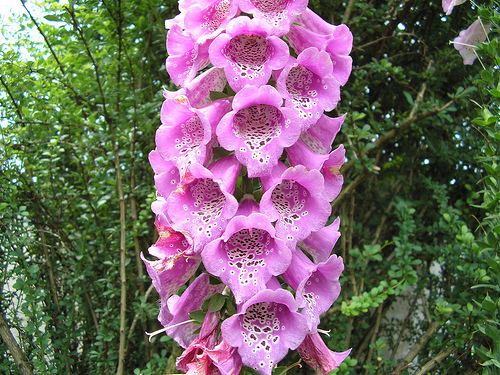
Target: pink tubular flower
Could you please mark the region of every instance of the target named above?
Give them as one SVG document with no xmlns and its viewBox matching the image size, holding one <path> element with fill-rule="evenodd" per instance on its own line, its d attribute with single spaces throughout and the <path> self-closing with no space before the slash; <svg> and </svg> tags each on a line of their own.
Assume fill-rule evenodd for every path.
<svg viewBox="0 0 500 375">
<path fill-rule="evenodd" d="M 174 92 L 172 92 L 165 90 L 163 94 L 165 99 L 173 99 L 185 96 L 187 101 L 192 108 L 200 109 L 212 103 L 210 96 L 210 91 L 222 91 L 227 82 L 222 68 L 216 68 L 212 67 L 195 78 L 184 87 Z"/>
<path fill-rule="evenodd" d="M 326 375 L 335 369 L 340 366 L 340 365 L 350 353 L 352 349 L 339 353 L 331 351 L 325 344 L 318 333 L 307 335 L 302 343 L 297 350 L 303 361 L 312 367 L 315 371 L 317 375 Z"/>
<path fill-rule="evenodd" d="M 262 19 L 268 23 L 271 26 L 273 35 L 280 36 L 285 35 L 288 31 L 291 23 L 294 21 L 295 17 L 305 11 L 307 6 L 308 0 L 280 0 L 276 1 L 260 0 L 239 0 L 239 6 L 243 12 L 252 14 L 256 18 Z"/>
<path fill-rule="evenodd" d="M 309 171 L 302 165 L 289 168 L 280 162 L 269 176 L 261 179 L 264 190 L 260 205 L 262 213 L 269 216 L 271 221 L 277 220 L 276 227 L 276 236 L 284 240 L 291 249 L 295 248 L 296 243 L 308 237 L 312 232 L 320 230 L 325 224 L 331 212 L 331 207 L 324 193 L 324 179 L 320 172 L 316 170 Z"/>
<path fill-rule="evenodd" d="M 178 24 L 173 24 L 167 35 L 167 48 L 168 56 L 166 60 L 166 68 L 173 82 L 177 85 L 183 86 L 193 79 L 198 71 L 206 67 L 209 63 L 208 47 L 210 43 L 208 41 L 203 44 L 199 44 L 196 40 L 195 36 L 188 32 L 183 32 L 181 28 Z"/>
<path fill-rule="evenodd" d="M 271 86 L 264 85 L 258 88 L 253 86 L 247 86 L 236 94 L 232 104 L 234 110 L 224 116 L 216 129 L 217 137 L 221 146 L 228 150 L 234 150 L 236 156 L 241 163 L 247 167 L 249 177 L 259 177 L 267 175 L 276 164 L 283 151 L 284 147 L 290 146 L 297 141 L 300 134 L 300 125 L 293 110 L 281 107 L 282 99 L 279 93 Z"/>
<path fill-rule="evenodd" d="M 204 300 L 208 297 L 216 293 L 221 293 L 225 287 L 224 284 L 212 285 L 209 283 L 210 277 L 207 273 L 203 273 L 195 279 L 189 287 L 183 292 L 182 296 L 176 295 L 170 296 L 165 307 L 162 303 L 160 314 L 162 314 L 162 310 L 166 309 L 171 318 L 168 322 L 160 322 L 164 325 L 166 333 L 176 341 L 182 348 L 187 348 L 196 337 L 199 337 L 195 333 L 199 326 L 189 321 L 189 313 L 200 309 Z"/>
<path fill-rule="evenodd" d="M 286 355 L 289 349 L 293 350 L 297 348 L 304 339 L 308 331 L 307 324 L 304 318 L 297 310 L 297 305 L 292 295 L 289 291 L 281 289 L 273 290 L 266 289 L 261 291 L 242 305 L 238 313 L 225 320 L 221 325 L 222 336 L 229 345 L 237 348 L 244 364 L 266 375 L 270 375 L 274 366 Z"/>
<path fill-rule="evenodd" d="M 344 268 L 342 259 L 334 255 L 330 256 L 327 261 L 317 264 L 313 263 L 299 248 L 293 254 L 292 262 L 288 270 L 284 272 L 283 276 L 288 285 L 296 291 L 296 299 L 299 307 L 303 307 L 301 312 L 308 322 L 309 332 L 315 333 L 320 322 L 320 315 L 326 312 L 338 297 L 341 291 L 339 280 L 340 275 Z"/>
<path fill-rule="evenodd" d="M 334 222 L 316 232 L 313 232 L 305 239 L 297 244 L 299 246 L 310 254 L 316 264 L 328 260 L 335 245 L 341 235 L 339 231 L 340 221 L 338 217 Z"/>
<path fill-rule="evenodd" d="M 238 203 L 232 194 L 234 191 L 236 182 L 241 166 L 234 156 L 230 155 L 219 160 L 210 165 L 208 169 L 198 164 L 192 164 L 189 169 L 189 175 L 169 197 L 167 201 L 168 207 L 167 212 L 172 221 L 172 228 L 187 231 L 193 239 L 195 253 L 200 252 L 205 244 L 219 237 L 225 229 L 228 220 L 233 217 L 238 207 Z"/>
<path fill-rule="evenodd" d="M 164 103 L 161 110 L 161 118 L 162 124 L 156 132 L 156 144 L 158 152 L 164 159 L 169 160 L 179 169 L 180 178 L 183 179 L 188 167 L 193 163 L 198 163 L 204 165 L 208 164 L 212 156 L 212 151 L 215 141 L 213 135 L 215 128 L 220 120 L 230 109 L 230 102 L 227 100 L 219 100 L 200 109 L 190 107 L 185 96 L 179 96 L 172 100 L 168 98 Z"/>
<path fill-rule="evenodd" d="M 273 69 L 281 69 L 288 60 L 289 52 L 287 44 L 276 36 L 272 36 L 268 27 L 265 22 L 258 19 L 251 19 L 245 16 L 241 16 L 231 20 L 227 26 L 226 33 L 219 35 L 211 44 L 209 50 L 210 60 L 214 66 L 224 68 L 229 84 L 233 90 L 238 91 L 247 85 L 261 86 L 267 83 Z"/>
<path fill-rule="evenodd" d="M 338 82 L 332 74 L 333 70 L 333 64 L 328 53 L 321 51 L 314 47 L 311 47 L 304 50 L 298 55 L 297 59 L 290 57 L 289 62 L 281 72 L 277 80 L 277 89 L 285 100 L 286 107 L 292 108 L 298 112 L 299 117 L 304 123 L 304 129 L 315 123 L 325 111 L 330 111 L 334 109 L 340 99 L 340 86 Z"/>
<path fill-rule="evenodd" d="M 149 159 L 151 166 L 154 170 L 155 174 L 154 178 L 157 191 L 163 198 L 168 198 L 169 194 L 176 189 L 180 181 L 180 177 L 178 168 L 169 160 L 165 160 L 160 154 L 157 150 L 152 150 L 149 155 Z"/>
<path fill-rule="evenodd" d="M 258 212 L 258 204 L 252 199 L 245 196 L 236 215 L 231 220 L 221 238 L 217 239 L 206 245 L 202 253 L 203 262 L 208 272 L 219 277 L 233 292 L 237 304 L 241 304 L 261 290 L 266 289 L 266 283 L 274 276 L 282 274 L 288 267 L 292 259 L 292 255 L 290 250 L 283 241 L 275 237 L 275 230 L 268 218 L 264 215 Z"/>
<path fill-rule="evenodd" d="M 176 291 L 189 280 L 198 268 L 201 261 L 200 257 L 196 257 L 190 256 L 191 244 L 183 233 L 177 232 L 171 228 L 166 226 L 157 218 L 155 222 L 159 236 L 159 238 L 155 245 L 149 247 L 149 254 L 159 259 L 152 261 L 147 260 L 141 252 L 141 257 L 154 286 L 162 300 L 166 300 Z"/>
<path fill-rule="evenodd" d="M 454 47 L 459 51 L 462 56 L 464 65 L 472 65 L 476 57 L 475 51 L 479 42 L 483 42 L 485 41 L 490 30 L 490 25 L 483 25 L 480 19 L 479 19 L 474 22 L 465 30 L 461 31 L 458 37 L 453 40 Z"/>
<path fill-rule="evenodd" d="M 177 368 L 189 375 L 238 375 L 242 366 L 241 358 L 236 349 L 231 347 L 222 340 L 218 345 L 218 327 L 220 319 L 220 312 L 207 312 L 199 334 L 176 361 Z"/>
<path fill-rule="evenodd" d="M 323 114 L 318 121 L 301 134 L 298 142 L 287 149 L 287 157 L 292 166 L 300 164 L 304 165 L 309 169 L 319 169 L 326 157 L 318 157 L 313 155 L 309 158 L 306 158 L 300 154 L 299 149 L 306 147 L 309 151 L 310 154 L 323 155 L 328 155 L 331 150 L 331 146 L 346 116 L 346 115 L 336 118 L 332 118 Z"/>
<path fill-rule="evenodd" d="M 454 6 L 459 5 L 465 2 L 467 0 L 442 0 L 442 5 L 443 9 L 446 13 L 446 15 L 450 15 L 452 13 Z"/>
<path fill-rule="evenodd" d="M 342 86 L 346 83 L 352 69 L 352 59 L 349 55 L 351 51 L 353 42 L 353 36 L 348 27 L 342 24 L 337 26 L 329 24 L 308 8 L 304 13 L 297 17 L 296 24 L 290 25 L 290 31 L 286 37 L 290 44 L 297 54 L 310 47 L 315 47 L 329 54 L 333 63 L 333 75 Z"/>
<path fill-rule="evenodd" d="M 230 20 L 235 17 L 238 11 L 238 7 L 235 0 L 216 0 L 214 1 L 210 1 L 209 4 L 199 3 L 194 3 L 188 8 L 184 17 L 184 27 L 197 37 L 197 43 L 203 43 L 209 39 L 213 39 L 222 32 Z"/>
</svg>

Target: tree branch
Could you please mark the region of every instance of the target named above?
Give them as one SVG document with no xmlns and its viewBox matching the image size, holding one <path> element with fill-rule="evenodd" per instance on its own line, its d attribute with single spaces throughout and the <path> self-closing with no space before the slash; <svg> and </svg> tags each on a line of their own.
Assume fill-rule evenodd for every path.
<svg viewBox="0 0 500 375">
<path fill-rule="evenodd" d="M 16 364 L 19 368 L 22 375 L 33 375 L 31 365 L 22 351 L 13 335 L 9 328 L 3 312 L 0 307 L 0 335 L 5 343 L 13 358 Z"/>
<path fill-rule="evenodd" d="M 395 370 L 390 375 L 395 375 L 399 374 L 406 368 L 409 363 L 411 363 L 421 350 L 425 348 L 428 342 L 434 334 L 442 325 L 440 322 L 436 322 L 431 323 L 425 334 L 421 336 L 417 343 L 413 346 L 409 353 L 401 360 Z"/>
</svg>

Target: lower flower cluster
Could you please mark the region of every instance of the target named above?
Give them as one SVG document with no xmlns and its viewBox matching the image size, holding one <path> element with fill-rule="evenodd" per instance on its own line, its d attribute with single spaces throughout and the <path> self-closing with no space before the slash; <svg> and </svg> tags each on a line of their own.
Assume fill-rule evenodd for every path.
<svg viewBox="0 0 500 375">
<path fill-rule="evenodd" d="M 174 83 L 182 87 L 176 92 L 164 91 L 165 100 L 161 110 L 161 125 L 156 134 L 156 149 L 148 156 L 156 177 L 157 199 L 152 206 L 160 239 L 148 251 L 155 261 L 142 256 L 148 272 L 161 299 L 159 319 L 164 331 L 186 350 L 177 360 L 177 368 L 189 374 L 239 374 L 243 365 L 268 375 L 290 350 L 297 350 L 303 360 L 319 374 L 327 374 L 340 365 L 350 352 L 336 353 L 327 348 L 319 334 L 320 316 L 328 310 L 340 294 L 339 278 L 344 267 L 343 260 L 331 252 L 340 235 L 338 218 L 330 223 L 331 203 L 340 192 L 343 182 L 340 168 L 346 159 L 343 145 L 332 151 L 332 144 L 346 116 L 332 118 L 323 113 L 334 109 L 340 99 L 340 87 L 346 82 L 351 70 L 352 35 L 345 25 L 331 26 L 309 9 L 306 1 L 205 0 L 198 3 L 182 0 L 178 3 L 181 14 L 165 24 L 170 28 L 167 38 L 167 69 Z"/>
</svg>

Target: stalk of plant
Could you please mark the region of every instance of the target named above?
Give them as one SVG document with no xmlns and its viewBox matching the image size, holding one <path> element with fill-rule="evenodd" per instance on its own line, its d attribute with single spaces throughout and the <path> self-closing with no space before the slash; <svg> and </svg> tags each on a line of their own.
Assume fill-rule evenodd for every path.
<svg viewBox="0 0 500 375">
<path fill-rule="evenodd" d="M 164 331 L 186 350 L 177 360 L 177 368 L 189 374 L 239 374 L 243 365 L 269 375 L 290 350 L 297 350 L 303 360 L 319 374 L 326 374 L 338 367 L 351 351 L 336 353 L 327 348 L 320 335 L 320 316 L 328 310 L 340 294 L 339 278 L 344 267 L 342 258 L 331 253 L 339 236 L 339 219 L 328 225 L 332 202 L 340 192 L 343 182 L 340 170 L 345 158 L 343 145 L 332 151 L 332 145 L 345 117 L 333 118 L 323 114 L 333 110 L 341 99 L 340 87 L 346 83 L 352 68 L 352 35 L 346 25 L 330 25 L 307 7 L 308 1 L 207 0 L 196 3 L 180 0 L 180 15 L 166 22 L 168 30 L 166 68 L 173 82 L 181 87 L 175 92 L 164 91 L 165 101 L 161 111 L 161 124 L 156 134 L 156 146 L 149 159 L 155 173 L 157 200 L 152 204 L 160 240 L 148 251 L 156 260 L 143 259 L 161 299 L 159 319 Z M 194 276 L 193 280 L 181 295 L 174 294 Z"/>
</svg>

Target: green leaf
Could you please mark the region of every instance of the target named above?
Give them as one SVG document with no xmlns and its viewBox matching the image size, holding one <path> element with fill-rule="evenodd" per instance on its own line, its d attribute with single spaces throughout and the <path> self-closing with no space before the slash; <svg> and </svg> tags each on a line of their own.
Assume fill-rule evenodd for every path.
<svg viewBox="0 0 500 375">
<path fill-rule="evenodd" d="M 410 93 L 406 91 L 403 91 L 403 93 L 407 100 L 409 104 L 413 106 L 414 104 L 414 102 L 412 97 Z"/>
<path fill-rule="evenodd" d="M 210 299 L 210 301 L 208 305 L 208 310 L 211 312 L 215 312 L 220 311 L 223 306 L 224 306 L 226 299 L 223 295 L 219 293 L 215 293 Z"/>
<path fill-rule="evenodd" d="M 195 324 L 202 324 L 207 313 L 202 310 L 197 310 L 195 311 L 189 312 L 189 318 L 195 321 Z"/>
</svg>

